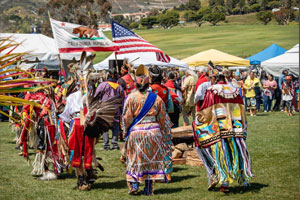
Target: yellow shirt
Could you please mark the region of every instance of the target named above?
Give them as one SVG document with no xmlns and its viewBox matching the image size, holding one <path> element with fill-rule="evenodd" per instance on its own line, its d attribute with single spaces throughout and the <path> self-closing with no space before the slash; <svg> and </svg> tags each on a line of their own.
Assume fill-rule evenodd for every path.
<svg viewBox="0 0 300 200">
<path fill-rule="evenodd" d="M 249 76 L 249 78 L 245 80 L 244 89 L 246 89 L 246 97 L 249 98 L 257 96 L 255 94 L 255 92 L 254 87 L 256 86 L 261 87 L 262 87 L 262 86 L 259 79 L 258 78 L 254 78 L 252 81 L 250 78 Z"/>
</svg>

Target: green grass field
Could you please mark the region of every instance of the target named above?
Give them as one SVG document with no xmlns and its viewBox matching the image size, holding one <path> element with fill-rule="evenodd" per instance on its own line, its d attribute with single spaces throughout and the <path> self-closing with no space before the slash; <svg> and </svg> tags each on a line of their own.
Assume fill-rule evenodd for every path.
<svg viewBox="0 0 300 200">
<path fill-rule="evenodd" d="M 215 191 L 207 191 L 207 178 L 205 169 L 202 167 L 192 167 L 184 165 L 175 165 L 171 183 L 166 184 L 160 183 L 155 184 L 155 197 L 143 197 L 145 196 L 132 197 L 127 194 L 127 187 L 125 179 L 125 169 L 119 160 L 120 155 L 119 151 L 106 151 L 102 150 L 102 142 L 96 146 L 98 156 L 103 158 L 102 163 L 105 169 L 105 173 L 100 173 L 100 177 L 93 186 L 91 191 L 87 192 L 75 191 L 76 177 L 64 174 L 57 180 L 46 182 L 39 181 L 30 175 L 32 169 L 22 157 L 18 156 L 18 151 L 14 149 L 15 145 L 13 141 L 15 133 L 11 133 L 7 123 L 0 123 L 0 130 L 1 134 L 0 141 L 0 199 L 6 200 L 15 199 L 28 199 L 32 200 L 39 199 L 57 200 L 70 199 L 90 200 L 95 199 L 172 199 L 240 199 L 298 199 L 299 189 L 299 156 L 298 152 L 299 148 L 299 114 L 289 117 L 280 112 L 273 113 L 259 113 L 257 117 L 248 117 L 248 138 L 246 142 L 251 155 L 253 170 L 255 176 L 251 181 L 251 187 L 247 188 L 240 187 L 235 184 L 230 187 L 231 191 L 228 195 Z M 34 159 L 33 153 L 30 160 Z"/>
<path fill-rule="evenodd" d="M 269 25 L 263 25 L 255 19 L 255 15 L 251 14 L 242 16 L 232 16 L 228 17 L 228 23 L 222 23 L 218 26 L 211 26 L 207 23 L 199 28 L 192 24 L 185 26 L 180 26 L 170 29 L 161 29 L 139 30 L 135 32 L 148 41 L 161 49 L 169 55 L 178 59 L 182 59 L 202 51 L 210 49 L 216 49 L 231 54 L 245 58 L 261 51 L 274 43 L 275 43 L 284 48 L 289 49 L 299 42 L 299 32 L 298 25 L 293 24 L 286 26 L 282 26 L 278 25 L 274 22 Z M 112 53 L 109 52 L 97 53 L 94 63 L 98 63 Z M 111 32 L 106 32 L 106 35 L 111 39 Z"/>
</svg>

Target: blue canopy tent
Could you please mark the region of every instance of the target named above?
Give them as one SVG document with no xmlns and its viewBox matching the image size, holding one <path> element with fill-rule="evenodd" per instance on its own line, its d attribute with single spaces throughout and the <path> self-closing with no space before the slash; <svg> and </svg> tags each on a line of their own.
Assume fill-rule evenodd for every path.
<svg viewBox="0 0 300 200">
<path fill-rule="evenodd" d="M 250 57 L 246 58 L 246 60 L 249 60 L 251 65 L 258 65 L 262 62 L 271 58 L 284 54 L 286 51 L 285 49 L 281 47 L 276 44 L 272 44 L 272 45 L 260 52 Z"/>
</svg>

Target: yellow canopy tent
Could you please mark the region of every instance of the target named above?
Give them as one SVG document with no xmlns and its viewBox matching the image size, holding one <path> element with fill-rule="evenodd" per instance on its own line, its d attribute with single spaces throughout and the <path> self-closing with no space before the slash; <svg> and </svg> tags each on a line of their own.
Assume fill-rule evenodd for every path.
<svg viewBox="0 0 300 200">
<path fill-rule="evenodd" d="M 250 66 L 250 64 L 249 60 L 246 60 L 242 58 L 225 53 L 214 49 L 209 49 L 211 50 L 204 51 L 186 58 L 181 61 L 188 63 L 189 66 L 192 67 L 203 66 L 207 66 L 209 61 L 212 61 L 214 65 L 229 66 Z"/>
</svg>

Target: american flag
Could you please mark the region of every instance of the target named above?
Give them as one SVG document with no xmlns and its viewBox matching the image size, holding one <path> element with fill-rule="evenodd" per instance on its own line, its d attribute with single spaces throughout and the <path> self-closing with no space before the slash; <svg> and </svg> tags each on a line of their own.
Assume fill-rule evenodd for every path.
<svg viewBox="0 0 300 200">
<path fill-rule="evenodd" d="M 141 52 L 152 52 L 156 53 L 156 56 L 157 60 L 162 62 L 169 63 L 171 58 L 167 55 L 161 50 L 155 46 L 151 44 L 142 38 L 142 37 L 127 29 L 121 25 L 111 20 L 112 30 L 113 42 L 118 44 L 119 48 L 119 50 L 115 52 L 118 54 L 136 53 Z"/>
</svg>

